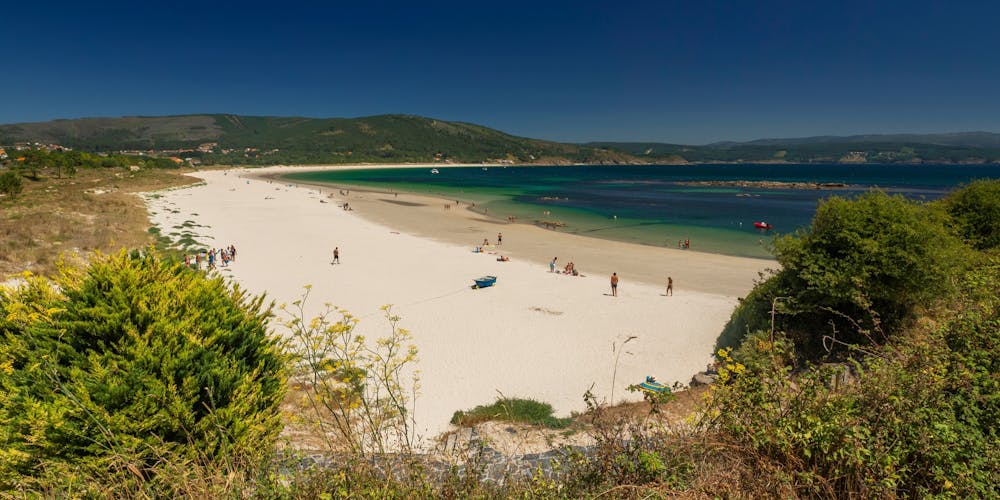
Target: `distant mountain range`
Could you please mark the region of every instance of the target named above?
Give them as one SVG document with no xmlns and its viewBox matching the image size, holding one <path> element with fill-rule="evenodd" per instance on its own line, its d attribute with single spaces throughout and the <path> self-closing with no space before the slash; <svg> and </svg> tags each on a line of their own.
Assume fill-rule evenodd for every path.
<svg viewBox="0 0 1000 500">
<path fill-rule="evenodd" d="M 703 146 L 640 142 L 597 142 L 573 144 L 518 137 L 479 125 L 406 115 L 383 115 L 349 119 L 339 118 L 267 117 L 215 114 L 150 117 L 90 118 L 0 125 L 0 145 L 12 146 L 21 143 L 54 144 L 80 150 L 103 152 L 137 151 L 190 158 L 203 164 L 294 164 L 388 162 L 481 162 L 569 164 L 760 162 L 916 163 L 927 162 L 962 163 L 1000 163 L 1000 134 L 981 132 L 930 134 L 863 135 L 842 137 L 828 136 L 715 143 Z"/>
<path fill-rule="evenodd" d="M 908 143 L 929 144 L 947 146 L 994 148 L 1000 147 L 1000 134 L 987 132 L 968 132 L 928 134 L 877 134 L 842 136 L 817 136 L 798 138 L 768 139 L 761 139 L 744 142 L 721 142 L 710 144 L 711 147 L 728 147 L 736 145 L 758 145 L 765 146 L 788 145 L 841 143 Z"/>
</svg>

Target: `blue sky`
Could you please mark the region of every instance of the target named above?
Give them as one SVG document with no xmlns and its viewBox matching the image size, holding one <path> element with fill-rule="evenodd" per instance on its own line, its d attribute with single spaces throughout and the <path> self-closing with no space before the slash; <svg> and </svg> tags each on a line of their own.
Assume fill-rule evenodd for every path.
<svg viewBox="0 0 1000 500">
<path fill-rule="evenodd" d="M 517 135 L 572 142 L 596 140 L 645 141 L 699 144 L 722 140 L 876 133 L 1000 130 L 1000 1 L 760 1 L 480 2 L 208 2 L 11 2 L 0 9 L 0 45 L 5 63 L 0 78 L 0 123 L 99 116 L 223 113 L 343 118 L 399 112 L 476 123 Z"/>
</svg>

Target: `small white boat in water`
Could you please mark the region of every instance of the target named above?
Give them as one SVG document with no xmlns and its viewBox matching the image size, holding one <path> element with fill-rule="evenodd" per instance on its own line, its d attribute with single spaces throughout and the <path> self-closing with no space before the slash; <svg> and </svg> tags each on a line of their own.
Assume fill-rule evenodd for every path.
<svg viewBox="0 0 1000 500">
<path fill-rule="evenodd" d="M 434 168 L 429 171 L 433 174 L 438 174 L 439 172 L 439 170 L 435 168 Z"/>
</svg>

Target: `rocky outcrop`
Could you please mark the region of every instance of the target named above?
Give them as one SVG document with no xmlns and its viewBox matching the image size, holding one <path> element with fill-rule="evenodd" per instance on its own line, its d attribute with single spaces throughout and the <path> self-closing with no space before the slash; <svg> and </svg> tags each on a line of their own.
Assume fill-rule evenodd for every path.
<svg viewBox="0 0 1000 500">
<path fill-rule="evenodd" d="M 674 184 L 688 186 L 736 187 L 751 188 L 778 189 L 844 189 L 854 187 L 850 184 L 837 182 L 825 183 L 797 182 L 766 181 L 679 181 Z"/>
<path fill-rule="evenodd" d="M 714 384 L 717 381 L 718 375 L 714 373 L 700 372 L 693 376 L 690 385 L 691 387 L 706 386 Z"/>
</svg>

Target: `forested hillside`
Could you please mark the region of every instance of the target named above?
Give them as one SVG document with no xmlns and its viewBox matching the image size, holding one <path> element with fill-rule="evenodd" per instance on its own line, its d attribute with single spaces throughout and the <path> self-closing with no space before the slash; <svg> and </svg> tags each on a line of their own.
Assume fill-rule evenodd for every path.
<svg viewBox="0 0 1000 500">
<path fill-rule="evenodd" d="M 266 117 L 227 115 L 190 115 L 163 117 L 94 118 L 8 125 L 0 126 L 0 144 L 11 145 L 22 142 L 37 142 L 96 152 L 141 151 L 196 159 L 203 164 L 224 163 L 257 164 L 293 163 L 425 162 L 598 163 L 635 162 L 630 155 L 596 148 L 517 137 L 478 125 L 405 115 L 385 115 L 360 118 L 336 118 Z"/>
</svg>

